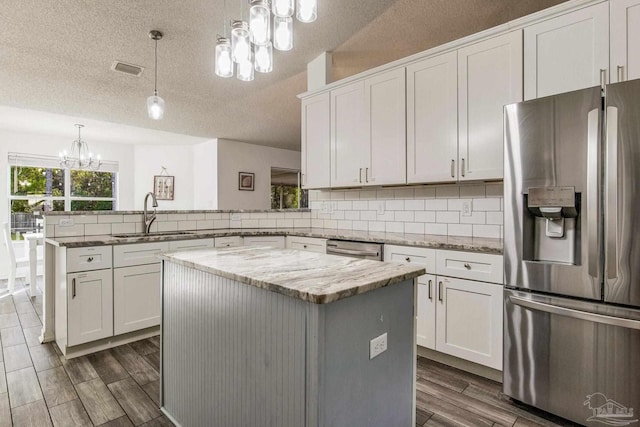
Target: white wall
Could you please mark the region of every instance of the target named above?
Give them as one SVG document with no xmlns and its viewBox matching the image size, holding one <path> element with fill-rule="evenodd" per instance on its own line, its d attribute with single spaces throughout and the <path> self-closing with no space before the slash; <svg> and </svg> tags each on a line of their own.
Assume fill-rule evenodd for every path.
<svg viewBox="0 0 640 427">
<path fill-rule="evenodd" d="M 193 146 L 193 168 L 194 172 L 193 183 L 194 202 L 193 209 L 198 210 L 213 210 L 218 209 L 218 177 L 217 172 L 218 144 L 218 140 L 211 140 Z"/>
<path fill-rule="evenodd" d="M 134 210 L 142 210 L 146 193 L 153 191 L 154 176 L 162 173 L 162 166 L 166 167 L 168 175 L 174 176 L 174 200 L 158 200 L 159 210 L 176 210 L 183 209 L 188 210 L 193 209 L 193 201 L 194 197 L 193 186 L 194 168 L 193 147 L 180 145 L 134 145 L 134 152 L 135 163 L 134 172 Z"/>
<path fill-rule="evenodd" d="M 266 147 L 228 140 L 218 139 L 218 209 L 270 209 L 270 193 L 271 167 L 276 167 L 300 170 L 301 161 L 300 152 Z M 250 172 L 255 174 L 254 191 L 238 191 L 238 172 Z"/>
</svg>

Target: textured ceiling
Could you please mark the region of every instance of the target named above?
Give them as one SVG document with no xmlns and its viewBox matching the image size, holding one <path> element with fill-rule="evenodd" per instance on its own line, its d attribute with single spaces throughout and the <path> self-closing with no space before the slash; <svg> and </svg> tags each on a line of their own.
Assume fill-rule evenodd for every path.
<svg viewBox="0 0 640 427">
<path fill-rule="evenodd" d="M 306 91 L 306 64 L 323 51 L 334 51 L 334 77 L 342 78 L 560 3 L 565 0 L 319 0 L 319 19 L 313 24 L 294 23 L 294 50 L 287 52 L 275 52 L 274 72 L 267 75 L 256 74 L 255 81 L 248 83 L 216 77 L 213 73 L 214 36 L 221 31 L 225 0 L 116 0 L 104 1 L 82 0 L 3 0 L 0 20 L 0 104 L 207 138 L 224 138 L 296 150 L 300 147 L 299 93 Z M 147 118 L 145 103 L 153 88 L 153 42 L 147 35 L 150 29 L 160 29 L 165 35 L 158 45 L 159 93 L 166 101 L 165 119 L 156 123 Z M 110 71 L 114 59 L 146 67 L 141 78 Z M 226 0 L 228 18 L 234 18 L 240 15 L 241 1 Z"/>
</svg>

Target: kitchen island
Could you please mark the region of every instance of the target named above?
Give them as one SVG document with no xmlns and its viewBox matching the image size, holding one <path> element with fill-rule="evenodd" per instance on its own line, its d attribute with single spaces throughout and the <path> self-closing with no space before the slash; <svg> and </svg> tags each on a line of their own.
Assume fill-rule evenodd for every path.
<svg viewBox="0 0 640 427">
<path fill-rule="evenodd" d="M 339 257 L 314 253 L 265 247 L 239 247 L 177 252 L 162 255 L 162 331 L 161 408 L 178 426 L 220 425 L 229 426 L 413 426 L 415 410 L 415 352 L 414 279 L 425 272 L 423 267 Z"/>
</svg>

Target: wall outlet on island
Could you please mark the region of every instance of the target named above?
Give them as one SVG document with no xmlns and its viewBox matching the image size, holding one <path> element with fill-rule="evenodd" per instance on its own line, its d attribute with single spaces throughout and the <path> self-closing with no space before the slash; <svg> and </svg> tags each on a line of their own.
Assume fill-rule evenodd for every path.
<svg viewBox="0 0 640 427">
<path fill-rule="evenodd" d="M 387 350 L 387 333 L 385 333 L 375 338 L 370 341 L 370 360 Z"/>
<path fill-rule="evenodd" d="M 230 216 L 230 220 L 236 221 L 241 220 L 242 217 L 240 213 L 232 213 Z"/>
<path fill-rule="evenodd" d="M 74 224 L 74 220 L 70 218 L 66 219 L 60 219 L 58 225 L 61 226 L 73 226 Z"/>
<path fill-rule="evenodd" d="M 463 216 L 468 217 L 472 215 L 472 210 L 471 201 L 469 200 L 462 202 L 462 207 L 461 216 Z"/>
</svg>

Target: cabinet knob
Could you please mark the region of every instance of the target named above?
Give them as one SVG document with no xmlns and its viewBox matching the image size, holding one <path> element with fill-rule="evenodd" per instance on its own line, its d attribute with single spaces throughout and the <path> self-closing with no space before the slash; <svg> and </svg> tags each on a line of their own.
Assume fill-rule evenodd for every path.
<svg viewBox="0 0 640 427">
<path fill-rule="evenodd" d="M 410 257 L 407 257 L 405 258 L 406 262 L 411 262 L 411 261 Z"/>
<path fill-rule="evenodd" d="M 464 266 L 467 270 L 470 270 L 471 269 L 471 265 L 467 263 L 465 263 Z"/>
<path fill-rule="evenodd" d="M 87 262 L 92 262 L 94 258 L 92 257 L 88 257 L 87 260 Z"/>
<path fill-rule="evenodd" d="M 306 250 L 307 246 L 306 243 L 305 245 L 304 243 L 303 248 L 305 248 Z"/>
</svg>

